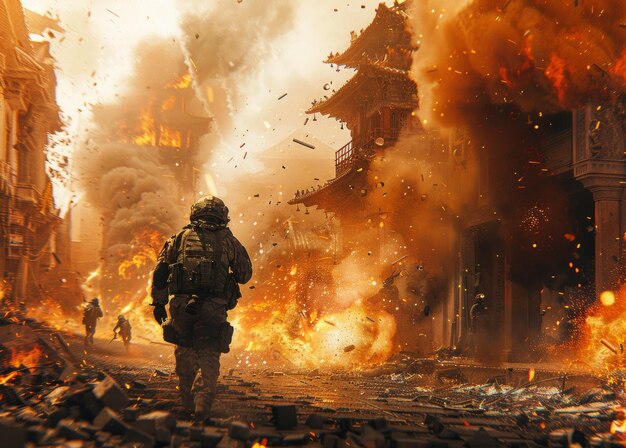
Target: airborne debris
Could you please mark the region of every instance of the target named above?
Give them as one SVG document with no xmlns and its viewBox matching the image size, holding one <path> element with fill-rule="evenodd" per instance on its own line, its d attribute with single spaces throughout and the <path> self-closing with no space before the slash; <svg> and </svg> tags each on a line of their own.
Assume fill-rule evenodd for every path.
<svg viewBox="0 0 626 448">
<path fill-rule="evenodd" d="M 344 347 L 343 351 L 347 353 L 354 351 L 356 347 L 354 346 L 356 345 L 352 344 L 345 347 Z"/>
<path fill-rule="evenodd" d="M 278 96 L 278 100 L 280 100 L 286 96 L 287 96 L 287 93 L 285 93 L 279 97 Z"/>
<path fill-rule="evenodd" d="M 616 347 L 611 343 L 605 339 L 601 339 L 601 341 L 600 342 L 608 349 L 612 352 L 617 355 L 618 353 L 618 351 Z"/>
<path fill-rule="evenodd" d="M 299 144 L 309 148 L 311 149 L 315 149 L 315 146 L 311 144 L 307 143 L 296 138 L 292 138 L 294 139 L 292 141 Z"/>
</svg>

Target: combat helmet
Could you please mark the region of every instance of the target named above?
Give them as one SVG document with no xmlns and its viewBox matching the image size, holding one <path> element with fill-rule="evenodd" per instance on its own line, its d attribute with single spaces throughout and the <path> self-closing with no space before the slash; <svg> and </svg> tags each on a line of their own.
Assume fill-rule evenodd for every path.
<svg viewBox="0 0 626 448">
<path fill-rule="evenodd" d="M 228 216 L 229 210 L 221 199 L 217 197 L 209 195 L 202 198 L 192 205 L 191 209 L 190 218 L 191 221 L 203 220 L 212 221 L 217 221 L 220 223 L 227 223 L 229 220 Z"/>
<path fill-rule="evenodd" d="M 119 314 L 117 318 L 118 320 L 119 321 L 123 321 L 125 320 L 124 316 L 120 314 L 120 316 Z"/>
<path fill-rule="evenodd" d="M 94 305 L 99 305 L 99 300 L 96 296 L 96 298 L 94 298 L 89 302 Z"/>
</svg>

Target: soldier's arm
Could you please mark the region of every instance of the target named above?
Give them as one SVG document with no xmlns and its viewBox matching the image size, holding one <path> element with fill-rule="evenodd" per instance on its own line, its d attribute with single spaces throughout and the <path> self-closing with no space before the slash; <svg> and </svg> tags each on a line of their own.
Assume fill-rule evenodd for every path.
<svg viewBox="0 0 626 448">
<path fill-rule="evenodd" d="M 153 305 L 166 305 L 169 301 L 167 286 L 167 280 L 169 272 L 169 268 L 168 259 L 174 243 L 175 235 L 166 241 L 158 256 L 155 269 L 153 273 L 151 289 L 151 296 L 153 299 Z"/>
<path fill-rule="evenodd" d="M 247 283 L 250 279 L 252 275 L 252 266 L 250 258 L 246 250 L 240 242 L 230 233 L 228 240 L 232 254 L 232 258 L 230 258 L 230 267 L 233 273 L 234 278 L 238 283 L 243 284 Z"/>
<path fill-rule="evenodd" d="M 98 318 L 103 317 L 103 312 L 101 308 L 101 307 L 97 306 L 99 307 L 96 307 L 96 315 Z"/>
</svg>

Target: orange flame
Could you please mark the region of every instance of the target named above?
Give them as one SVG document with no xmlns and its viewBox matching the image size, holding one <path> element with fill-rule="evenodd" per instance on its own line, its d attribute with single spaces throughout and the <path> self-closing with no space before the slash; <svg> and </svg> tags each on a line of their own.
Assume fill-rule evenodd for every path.
<svg viewBox="0 0 626 448">
<path fill-rule="evenodd" d="M 622 440 L 626 439 L 626 414 L 622 408 L 617 412 L 616 419 L 612 421 L 610 428 L 610 433 L 615 435 L 616 439 Z"/>
<path fill-rule="evenodd" d="M 528 382 L 532 382 L 534 380 L 536 373 L 534 368 L 530 368 L 528 374 Z"/>
<path fill-rule="evenodd" d="M 131 143 L 142 146 L 155 146 L 156 138 L 154 130 L 154 119 L 148 108 L 140 115 L 140 125 L 141 133 L 138 135 L 131 138 Z"/>
<path fill-rule="evenodd" d="M 553 53 L 550 58 L 550 62 L 544 73 L 546 77 L 550 80 L 556 93 L 559 103 L 563 105 L 567 97 L 567 92 L 569 85 L 567 78 L 567 69 L 565 61 L 560 57 Z"/>
<path fill-rule="evenodd" d="M 616 62 L 613 67 L 612 72 L 617 76 L 626 84 L 626 48 L 625 48 L 620 58 Z"/>
<path fill-rule="evenodd" d="M 533 35 L 531 34 L 526 37 L 520 50 L 519 57 L 522 61 L 515 67 L 510 67 L 502 66 L 499 71 L 501 80 L 506 86 L 512 89 L 516 87 L 520 79 L 528 77 L 534 73 L 535 65 L 535 59 L 532 53 L 532 45 Z"/>
<path fill-rule="evenodd" d="M 18 375 L 18 371 L 14 371 L 4 376 L 0 377 L 0 384 L 5 384 L 14 378 Z"/>
<path fill-rule="evenodd" d="M 39 345 L 35 345 L 31 350 L 20 350 L 15 348 L 11 348 L 11 355 L 10 366 L 15 368 L 26 367 L 31 368 L 37 366 L 43 354 L 43 351 Z"/>
<path fill-rule="evenodd" d="M 160 127 L 159 142 L 159 146 L 167 146 L 171 147 L 180 148 L 182 142 L 181 135 L 181 131 L 172 129 L 165 125 L 161 124 Z"/>
<path fill-rule="evenodd" d="M 131 246 L 134 252 L 130 258 L 122 261 L 118 267 L 118 275 L 123 279 L 128 280 L 134 277 L 145 273 L 143 268 L 152 268 L 157 260 L 158 252 L 163 242 L 164 238 L 161 233 L 152 229 L 143 229 L 135 234 Z"/>
<path fill-rule="evenodd" d="M 185 73 L 172 83 L 166 86 L 166 88 L 172 88 L 178 90 L 186 89 L 190 87 L 192 82 L 192 75 L 189 73 Z"/>
<path fill-rule="evenodd" d="M 623 344 L 626 339 L 626 282 L 615 291 L 606 291 L 601 294 L 597 302 L 588 313 L 582 329 L 580 342 L 581 354 L 589 364 L 596 368 L 603 368 L 610 370 L 620 367 L 623 359 Z"/>
</svg>

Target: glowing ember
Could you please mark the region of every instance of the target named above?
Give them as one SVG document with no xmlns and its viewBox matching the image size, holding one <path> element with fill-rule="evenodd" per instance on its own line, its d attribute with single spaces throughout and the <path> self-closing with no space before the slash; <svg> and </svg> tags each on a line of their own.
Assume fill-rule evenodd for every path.
<svg viewBox="0 0 626 448">
<path fill-rule="evenodd" d="M 617 412 L 616 419 L 612 421 L 610 428 L 610 433 L 616 435 L 614 436 L 620 440 L 626 439 L 626 414 L 622 408 Z"/>
<path fill-rule="evenodd" d="M 616 300 L 615 293 L 612 291 L 603 291 L 600 296 L 600 302 L 605 306 L 612 306 L 615 304 Z"/>
<path fill-rule="evenodd" d="M 536 373 L 534 368 L 530 368 L 528 374 L 528 382 L 532 382 L 534 380 L 535 376 Z"/>
<path fill-rule="evenodd" d="M 18 371 L 14 371 L 2 377 L 0 377 L 0 384 L 5 384 L 14 378 L 18 375 Z"/>
</svg>

